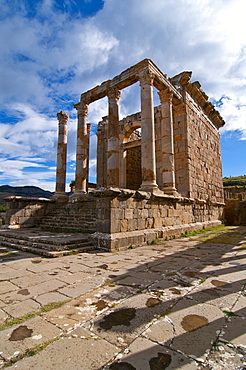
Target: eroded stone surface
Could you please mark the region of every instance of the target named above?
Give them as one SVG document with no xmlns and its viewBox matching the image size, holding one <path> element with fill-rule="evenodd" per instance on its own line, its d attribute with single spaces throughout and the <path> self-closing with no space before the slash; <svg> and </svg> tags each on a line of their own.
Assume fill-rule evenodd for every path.
<svg viewBox="0 0 246 370">
<path fill-rule="evenodd" d="M 41 317 L 35 317 L 22 324 L 11 327 L 4 330 L 0 331 L 1 355 L 5 360 L 9 359 L 25 352 L 29 348 L 33 348 L 38 345 L 52 339 L 60 336 L 61 330 L 51 324 L 47 322 Z"/>
<path fill-rule="evenodd" d="M 126 364 L 125 369 L 149 369 L 154 370 L 165 369 L 172 370 L 181 368 L 185 370 L 194 370 L 198 368 L 194 360 L 188 358 L 180 354 L 148 340 L 140 337 L 135 340 L 129 347 L 129 352 L 121 357 L 118 363 L 116 361 L 108 367 L 106 367 L 107 370 L 111 370 L 124 369 L 120 364 Z"/>
<path fill-rule="evenodd" d="M 43 370 L 44 368 L 48 369 L 67 370 L 75 369 L 76 370 L 97 370 L 115 355 L 118 353 L 118 348 L 103 340 L 91 339 L 71 338 L 67 338 L 62 338 L 58 341 L 52 343 L 37 355 L 33 357 L 26 358 L 18 362 L 18 369 L 23 370 L 30 369 Z M 8 369 L 16 369 L 15 364 Z"/>
</svg>

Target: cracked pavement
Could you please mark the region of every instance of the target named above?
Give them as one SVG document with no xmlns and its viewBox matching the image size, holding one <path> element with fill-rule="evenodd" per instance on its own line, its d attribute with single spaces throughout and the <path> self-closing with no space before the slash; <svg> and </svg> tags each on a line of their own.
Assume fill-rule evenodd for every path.
<svg viewBox="0 0 246 370">
<path fill-rule="evenodd" d="M 192 370 L 246 369 L 246 226 L 217 228 L 197 235 L 171 240 L 158 240 L 149 245 L 114 253 L 95 251 L 50 259 L 0 246 L 0 368 L 17 369 L 89 369 L 118 370 L 116 369 L 145 370 L 173 369 Z"/>
</svg>

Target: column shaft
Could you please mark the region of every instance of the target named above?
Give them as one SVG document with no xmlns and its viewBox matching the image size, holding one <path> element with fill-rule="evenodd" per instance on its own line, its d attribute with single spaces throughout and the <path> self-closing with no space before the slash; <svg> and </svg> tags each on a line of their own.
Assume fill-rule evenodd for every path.
<svg viewBox="0 0 246 370">
<path fill-rule="evenodd" d="M 109 110 L 108 113 L 108 139 L 107 162 L 107 187 L 119 187 L 119 127 L 119 110 L 118 101 L 120 97 L 120 90 L 115 88 L 109 90 L 108 97 Z"/>
<path fill-rule="evenodd" d="M 142 182 L 140 190 L 151 191 L 159 187 L 156 185 L 156 168 L 155 145 L 154 113 L 153 98 L 153 78 L 150 72 L 144 70 L 144 73 L 140 75 L 141 97 L 141 155 L 142 177 Z"/>
<path fill-rule="evenodd" d="M 86 193 L 88 173 L 88 135 L 87 122 L 88 106 L 85 102 L 81 102 L 74 105 L 78 112 L 77 140 L 76 163 L 75 187 L 75 193 Z"/>
<path fill-rule="evenodd" d="M 56 184 L 55 195 L 57 196 L 62 195 L 60 196 L 65 195 L 66 175 L 66 169 L 67 149 L 67 145 L 68 123 L 68 115 L 64 112 L 60 111 L 62 112 L 57 113 L 58 121 L 58 133 L 57 156 L 57 161 L 56 180 Z"/>
<path fill-rule="evenodd" d="M 161 124 L 161 131 L 162 169 L 161 168 L 162 176 L 162 181 L 161 188 L 165 193 L 174 195 L 178 193 L 177 192 L 175 186 L 175 177 L 174 154 L 173 131 L 173 121 L 172 102 L 173 94 L 166 89 L 162 90 L 158 93 L 160 98 L 161 104 L 162 119 Z"/>
</svg>

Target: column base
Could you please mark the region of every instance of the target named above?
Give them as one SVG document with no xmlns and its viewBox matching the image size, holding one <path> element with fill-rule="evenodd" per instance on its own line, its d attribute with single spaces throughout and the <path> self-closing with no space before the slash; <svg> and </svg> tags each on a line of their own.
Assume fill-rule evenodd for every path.
<svg viewBox="0 0 246 370">
<path fill-rule="evenodd" d="M 148 182 L 141 184 L 140 188 L 138 189 L 139 191 L 152 192 L 157 189 L 159 189 L 157 184 L 152 182 L 150 183 L 151 182 L 147 183 Z"/>
<path fill-rule="evenodd" d="M 50 198 L 58 202 L 66 202 L 68 201 L 68 197 L 65 192 L 55 192 L 55 194 Z"/>
<path fill-rule="evenodd" d="M 172 186 L 168 187 L 163 187 L 162 190 L 165 194 L 176 196 L 179 196 L 180 195 L 177 191 L 175 187 L 171 187 Z"/>
<path fill-rule="evenodd" d="M 88 199 L 89 196 L 87 192 L 82 190 L 78 190 L 73 193 L 73 194 L 69 196 L 69 202 L 72 203 L 80 202 L 85 200 Z"/>
</svg>

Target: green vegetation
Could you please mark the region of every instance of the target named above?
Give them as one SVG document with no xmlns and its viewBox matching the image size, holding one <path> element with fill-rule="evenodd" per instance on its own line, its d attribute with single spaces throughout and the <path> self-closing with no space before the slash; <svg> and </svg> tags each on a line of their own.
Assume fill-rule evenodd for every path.
<svg viewBox="0 0 246 370">
<path fill-rule="evenodd" d="M 7 367 L 12 365 L 24 358 L 26 357 L 30 357 L 35 355 L 44 349 L 50 344 L 58 340 L 61 337 L 57 337 L 43 343 L 36 346 L 34 348 L 28 349 L 22 354 L 19 355 L 6 361 L 5 361 L 4 365 Z"/>
<path fill-rule="evenodd" d="M 225 228 L 225 225 L 221 224 L 221 225 L 216 226 L 212 228 L 201 229 L 191 232 L 186 231 L 185 233 L 181 234 L 181 237 L 185 237 L 194 236 L 201 234 L 203 234 L 211 231 L 212 232 L 214 233 L 209 233 L 209 235 L 214 234 L 215 234 L 227 231 Z"/>
<path fill-rule="evenodd" d="M 226 310 L 222 311 L 225 312 L 223 313 L 229 317 L 238 316 L 238 315 L 231 311 Z"/>
<path fill-rule="evenodd" d="M 6 211 L 6 205 L 0 205 L 0 211 Z"/>
<path fill-rule="evenodd" d="M 69 301 L 67 299 L 66 301 L 60 302 L 55 302 L 48 304 L 44 306 L 39 310 L 38 311 L 34 311 L 23 316 L 16 318 L 13 319 L 4 323 L 5 324 L 0 325 L 0 330 L 2 330 L 17 324 L 19 324 L 38 315 L 41 315 L 42 313 L 51 311 L 53 309 L 58 308 L 62 306 Z"/>
<path fill-rule="evenodd" d="M 246 186 L 246 175 L 242 175 L 244 176 L 231 177 L 227 177 L 223 178 L 223 183 L 224 187 L 241 186 Z"/>
</svg>

